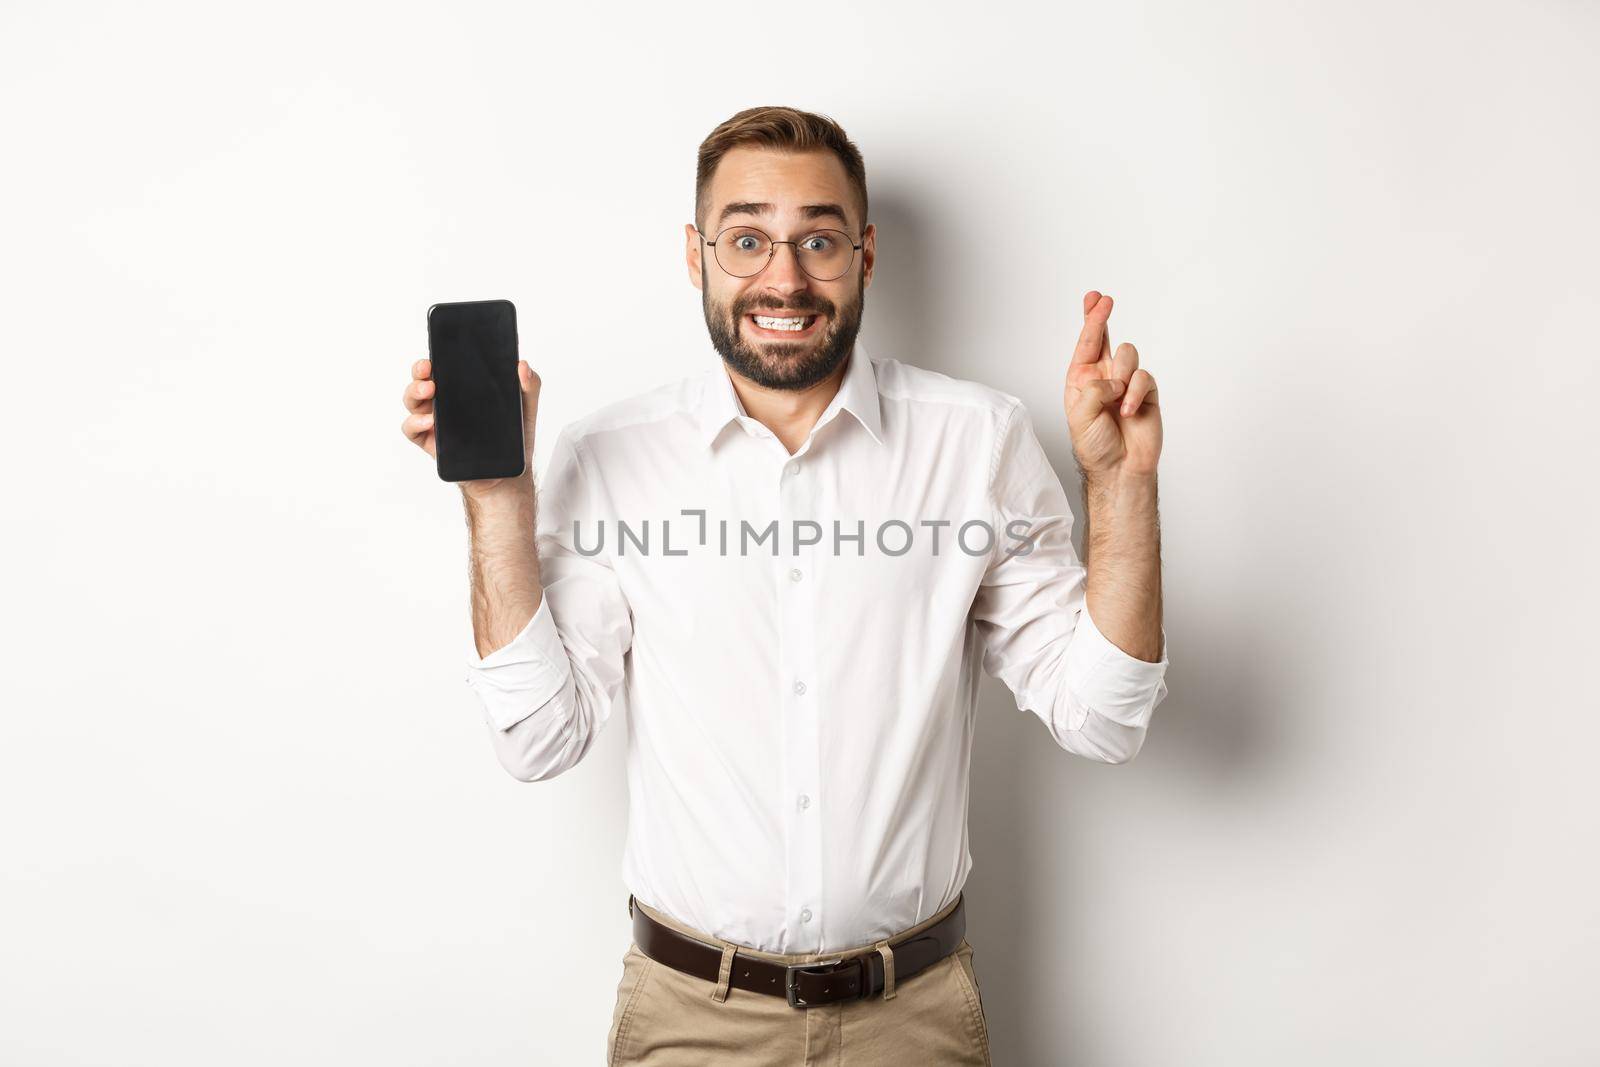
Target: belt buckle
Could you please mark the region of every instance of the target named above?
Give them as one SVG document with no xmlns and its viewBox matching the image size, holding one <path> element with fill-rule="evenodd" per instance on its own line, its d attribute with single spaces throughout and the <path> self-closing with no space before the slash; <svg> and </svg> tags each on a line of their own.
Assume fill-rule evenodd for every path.
<svg viewBox="0 0 1600 1067">
<path fill-rule="evenodd" d="M 835 966 L 844 962 L 842 958 L 817 961 L 807 964 L 796 964 L 786 965 L 785 989 L 787 1002 L 792 1007 L 799 1008 L 813 1006 L 800 1000 L 797 987 L 797 972 L 825 974 L 829 971 L 815 969 Z"/>
</svg>

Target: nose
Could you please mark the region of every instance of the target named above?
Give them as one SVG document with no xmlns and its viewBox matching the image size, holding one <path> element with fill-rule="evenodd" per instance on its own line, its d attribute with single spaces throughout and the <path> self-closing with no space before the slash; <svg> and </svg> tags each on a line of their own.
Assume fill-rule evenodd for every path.
<svg viewBox="0 0 1600 1067">
<path fill-rule="evenodd" d="M 764 273 L 763 280 L 767 287 L 785 295 L 803 290 L 808 286 L 810 279 L 800 267 L 796 248 L 793 244 L 783 243 L 774 246 L 771 257 Z"/>
</svg>

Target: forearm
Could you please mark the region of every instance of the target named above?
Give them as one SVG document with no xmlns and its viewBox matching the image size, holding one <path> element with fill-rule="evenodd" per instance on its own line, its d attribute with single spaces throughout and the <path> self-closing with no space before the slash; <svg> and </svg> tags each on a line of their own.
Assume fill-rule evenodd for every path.
<svg viewBox="0 0 1600 1067">
<path fill-rule="evenodd" d="M 510 643 L 534 616 L 543 594 L 536 551 L 535 496 L 531 479 L 523 479 L 481 495 L 463 494 L 469 533 L 471 616 L 477 653 L 482 658 Z"/>
<path fill-rule="evenodd" d="M 1085 551 L 1087 605 L 1096 625 L 1107 638 L 1131 656 L 1149 662 L 1159 662 L 1162 652 L 1162 599 L 1156 474 L 1141 475 L 1095 475 L 1084 478 L 1084 495 L 1089 517 Z"/>
</svg>

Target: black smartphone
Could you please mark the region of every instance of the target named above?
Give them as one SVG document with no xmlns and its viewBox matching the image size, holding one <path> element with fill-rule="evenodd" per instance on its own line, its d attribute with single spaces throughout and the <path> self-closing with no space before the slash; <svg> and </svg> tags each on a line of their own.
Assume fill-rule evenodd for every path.
<svg viewBox="0 0 1600 1067">
<path fill-rule="evenodd" d="M 453 482 L 521 476 L 524 470 L 523 416 L 515 306 L 506 299 L 433 304 L 428 310 L 427 321 L 432 378 L 435 383 L 434 418 L 437 469 L 440 479 Z"/>
</svg>

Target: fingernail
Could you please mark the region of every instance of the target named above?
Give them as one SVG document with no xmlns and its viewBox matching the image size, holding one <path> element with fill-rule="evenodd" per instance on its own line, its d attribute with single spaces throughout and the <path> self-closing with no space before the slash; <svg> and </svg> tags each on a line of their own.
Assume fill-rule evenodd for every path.
<svg viewBox="0 0 1600 1067">
<path fill-rule="evenodd" d="M 1124 404 L 1122 408 L 1122 412 L 1124 415 L 1131 414 L 1133 409 L 1131 404 Z"/>
</svg>

